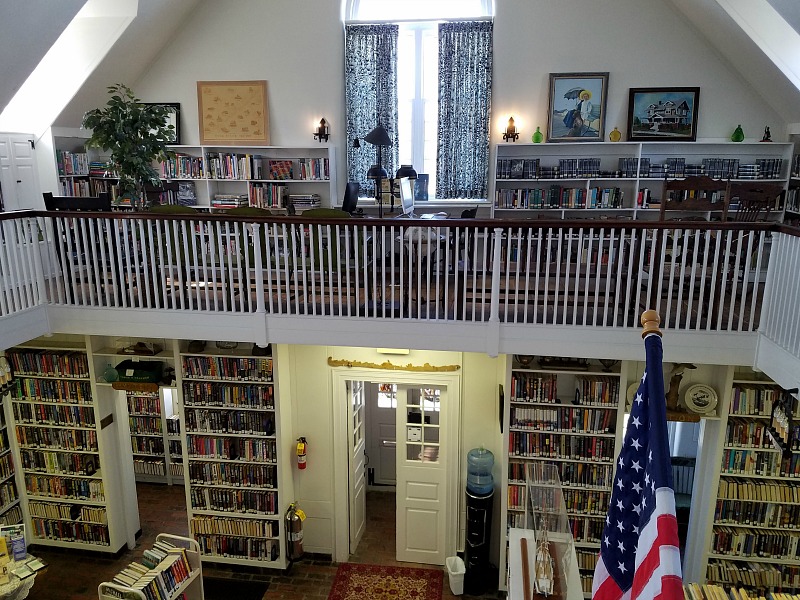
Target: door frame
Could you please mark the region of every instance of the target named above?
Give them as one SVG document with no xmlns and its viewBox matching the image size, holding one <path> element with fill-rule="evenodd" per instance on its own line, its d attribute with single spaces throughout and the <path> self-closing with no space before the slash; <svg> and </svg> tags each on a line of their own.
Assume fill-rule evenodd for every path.
<svg viewBox="0 0 800 600">
<path fill-rule="evenodd" d="M 460 455 L 461 441 L 461 372 L 426 372 L 336 367 L 332 369 L 333 451 L 333 520 L 334 534 L 333 561 L 346 563 L 349 558 L 349 469 L 347 430 L 347 419 L 348 411 L 345 381 L 352 380 L 418 385 L 447 386 L 449 400 L 444 408 L 446 412 L 448 439 L 452 441 L 444 451 L 449 465 L 446 482 L 448 503 L 445 526 L 445 556 L 455 556 L 458 540 L 458 516 L 460 507 L 458 491 L 461 467 Z"/>
</svg>

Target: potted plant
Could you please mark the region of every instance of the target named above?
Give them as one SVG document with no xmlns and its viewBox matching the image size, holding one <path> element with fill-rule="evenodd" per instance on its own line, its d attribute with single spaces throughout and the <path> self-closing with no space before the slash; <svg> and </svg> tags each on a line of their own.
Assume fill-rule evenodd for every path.
<svg viewBox="0 0 800 600">
<path fill-rule="evenodd" d="M 108 87 L 110 98 L 104 107 L 91 110 L 84 115 L 82 125 L 93 132 L 86 145 L 110 152 L 111 161 L 118 172 L 121 196 L 129 198 L 133 207 L 142 207 L 145 199 L 144 188 L 146 182 L 159 187 L 161 182 L 158 171 L 153 166 L 154 161 L 163 162 L 174 154 L 167 149 L 167 142 L 174 137 L 174 126 L 166 124 L 168 110 L 164 105 L 143 104 L 124 83 Z"/>
</svg>

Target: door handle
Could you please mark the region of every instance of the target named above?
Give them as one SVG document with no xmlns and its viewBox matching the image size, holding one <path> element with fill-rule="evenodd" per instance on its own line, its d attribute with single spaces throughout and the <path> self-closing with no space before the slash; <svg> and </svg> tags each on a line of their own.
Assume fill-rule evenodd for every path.
<svg viewBox="0 0 800 600">
<path fill-rule="evenodd" d="M 383 446 L 396 446 L 397 442 L 394 440 L 382 440 L 381 442 Z"/>
</svg>

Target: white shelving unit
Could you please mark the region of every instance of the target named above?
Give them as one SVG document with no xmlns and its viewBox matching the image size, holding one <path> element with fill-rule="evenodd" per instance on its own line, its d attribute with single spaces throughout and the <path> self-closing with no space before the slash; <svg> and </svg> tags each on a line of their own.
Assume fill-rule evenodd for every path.
<svg viewBox="0 0 800 600">
<path fill-rule="evenodd" d="M 0 390 L 0 402 L 2 402 L 2 409 L 0 413 L 0 468 L 0 525 L 10 525 L 22 522 L 22 515 L 18 490 L 15 474 L 17 470 L 11 447 L 11 439 L 14 435 L 14 431 L 9 429 L 8 424 L 12 422 L 11 401 L 10 392 Z"/>
<path fill-rule="evenodd" d="M 202 353 L 189 353 L 183 342 L 179 350 L 180 364 L 178 375 L 184 413 L 182 434 L 186 483 L 186 494 L 190 533 L 200 545 L 203 560 L 283 569 L 288 563 L 285 553 L 285 534 L 282 516 L 286 501 L 280 488 L 281 476 L 279 411 L 273 378 L 274 366 L 273 356 L 252 356 L 248 349 L 220 349 L 212 346 Z"/>
<path fill-rule="evenodd" d="M 7 352 L 20 385 L 12 399 L 12 416 L 17 435 L 11 439 L 13 452 L 20 460 L 21 467 L 17 482 L 22 492 L 22 511 L 29 530 L 30 543 L 46 546 L 54 546 L 114 553 L 126 545 L 133 549 L 139 524 L 134 482 L 121 455 L 122 430 L 127 416 L 108 394 L 101 393 L 93 383 L 97 379 L 94 366 L 87 353 L 87 339 L 82 336 L 63 336 L 36 340 Z"/>
<path fill-rule="evenodd" d="M 140 600 L 147 600 L 148 596 L 142 589 L 145 583 L 151 579 L 150 575 L 155 575 L 163 571 L 168 571 L 172 575 L 166 579 L 180 580 L 168 593 L 170 598 L 185 598 L 185 600 L 204 600 L 204 595 L 202 575 L 202 566 L 199 547 L 194 540 L 170 534 L 161 533 L 156 536 L 156 544 L 166 542 L 178 548 L 183 548 L 185 557 L 189 567 L 188 576 L 181 566 L 172 566 L 174 554 L 170 554 L 140 579 L 141 583 L 134 583 L 129 586 L 114 582 L 103 582 L 98 587 L 98 594 L 99 600 L 116 600 L 120 598 L 130 598 Z"/>
<path fill-rule="evenodd" d="M 601 366 L 592 361 L 587 371 L 525 367 L 511 359 L 505 398 L 503 440 L 506 451 L 502 457 L 502 481 L 501 522 L 505 524 L 503 539 L 504 549 L 501 553 L 500 582 L 501 589 L 506 589 L 507 567 L 507 532 L 509 527 L 528 528 L 526 509 L 525 465 L 534 462 L 553 463 L 559 468 L 567 511 L 575 543 L 585 593 L 591 595 L 591 581 L 611 492 L 614 463 L 622 433 L 625 380 L 625 362 L 613 372 L 601 372 Z"/>
<path fill-rule="evenodd" d="M 88 131 L 82 132 L 86 135 L 81 135 L 77 129 L 76 133 L 67 135 L 54 135 L 53 140 L 55 152 L 56 171 L 58 176 L 59 190 L 53 190 L 54 195 L 69 196 L 95 196 L 100 192 L 109 192 L 115 199 L 118 195 L 118 187 L 119 179 L 112 173 L 105 170 L 101 173 L 90 170 L 91 161 L 107 162 L 109 158 L 100 156 L 96 150 L 87 150 L 85 145 L 88 138 Z"/>
<path fill-rule="evenodd" d="M 777 177 L 768 177 L 768 181 L 788 186 L 792 160 L 793 145 L 788 143 L 624 142 L 570 143 L 534 144 L 501 143 L 497 145 L 495 162 L 491 179 L 490 193 L 494 217 L 517 218 L 521 215 L 548 218 L 585 218 L 589 213 L 594 218 L 609 218 L 653 219 L 658 217 L 658 205 L 654 204 L 649 208 L 636 204 L 639 191 L 647 189 L 653 199 L 661 199 L 665 177 L 674 178 L 672 174 L 647 175 L 643 165 L 662 165 L 671 159 L 684 158 L 686 165 L 700 165 L 705 158 L 716 158 L 740 161 L 738 166 L 757 164 L 759 160 L 781 160 Z M 523 199 L 524 194 L 513 194 L 514 190 L 539 190 L 546 204 L 550 189 L 562 188 L 566 190 L 564 204 L 556 208 L 536 208 L 533 199 L 526 205 Z M 619 189 L 621 196 L 619 207 L 591 208 L 591 192 L 594 188 L 605 189 Z M 597 159 L 583 167 L 587 170 L 569 177 L 563 177 L 564 172 L 553 173 L 563 159 Z M 589 198 L 582 203 L 590 207 L 572 207 L 580 203 L 581 193 Z M 511 164 L 501 161 L 516 161 L 517 169 L 511 172 Z M 730 181 L 748 181 L 732 175 Z M 628 159 L 627 172 L 620 159 Z M 521 169 L 525 160 L 530 161 L 527 169 Z"/>
<path fill-rule="evenodd" d="M 269 200 L 270 189 L 285 189 L 285 194 L 298 195 L 319 195 L 322 207 L 330 207 L 339 204 L 339 193 L 336 181 L 336 167 L 334 147 L 321 144 L 317 146 L 299 147 L 257 146 L 193 146 L 183 145 L 170 147 L 176 154 L 176 158 L 161 166 L 161 180 L 179 182 L 194 182 L 197 199 L 196 208 L 212 209 L 212 202 L 216 195 L 239 195 L 247 198 L 249 205 L 262 207 L 273 211 L 286 210 L 283 202 L 274 203 Z M 291 166 L 291 176 L 286 179 L 278 179 L 272 175 L 272 171 L 279 168 L 277 160 L 285 167 Z M 266 196 L 263 200 L 259 199 L 259 190 Z"/>
</svg>

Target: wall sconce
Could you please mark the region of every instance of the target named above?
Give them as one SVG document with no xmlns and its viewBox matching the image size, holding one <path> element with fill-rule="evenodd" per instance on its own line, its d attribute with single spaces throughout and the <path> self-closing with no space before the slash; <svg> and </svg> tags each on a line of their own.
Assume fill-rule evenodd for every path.
<svg viewBox="0 0 800 600">
<path fill-rule="evenodd" d="M 319 123 L 319 125 L 313 135 L 314 139 L 317 139 L 320 143 L 324 141 L 327 142 L 329 139 L 329 126 L 325 118 L 322 118 Z"/>
<path fill-rule="evenodd" d="M 503 140 L 515 142 L 519 137 L 519 133 L 516 129 L 513 117 L 510 117 L 508 121 L 507 127 L 503 135 Z"/>
</svg>

